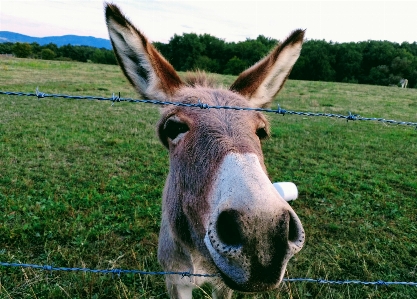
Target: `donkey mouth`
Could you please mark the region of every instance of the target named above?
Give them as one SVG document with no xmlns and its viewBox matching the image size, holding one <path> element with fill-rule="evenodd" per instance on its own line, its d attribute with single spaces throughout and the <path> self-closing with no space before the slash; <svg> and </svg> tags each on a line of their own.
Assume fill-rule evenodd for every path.
<svg viewBox="0 0 417 299">
<path fill-rule="evenodd" d="M 251 273 L 248 280 L 242 283 L 231 277 L 225 273 L 219 268 L 217 267 L 219 271 L 221 277 L 225 284 L 230 288 L 236 291 L 247 293 L 262 292 L 272 290 L 277 288 L 282 279 L 281 271 L 282 267 L 276 266 L 278 267 L 271 267 L 271 269 L 260 269 L 251 271 Z"/>
<path fill-rule="evenodd" d="M 259 256 L 263 253 L 255 253 L 249 254 L 241 245 L 229 246 L 220 246 L 217 240 L 212 238 L 208 232 L 205 238 L 206 247 L 210 253 L 214 265 L 217 269 L 224 283 L 230 288 L 234 290 L 247 293 L 268 291 L 277 288 L 282 279 L 287 262 L 285 255 L 273 255 L 267 265 L 261 263 L 262 258 Z"/>
</svg>

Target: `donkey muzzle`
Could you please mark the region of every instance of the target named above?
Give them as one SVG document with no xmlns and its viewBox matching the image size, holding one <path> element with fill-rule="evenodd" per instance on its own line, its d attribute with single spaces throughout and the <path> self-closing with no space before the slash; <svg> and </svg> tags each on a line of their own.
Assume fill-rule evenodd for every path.
<svg viewBox="0 0 417 299">
<path fill-rule="evenodd" d="M 206 245 L 216 266 L 219 270 L 226 284 L 233 289 L 246 292 L 263 291 L 276 288 L 283 277 L 288 260 L 303 247 L 304 239 L 304 232 L 300 221 L 295 213 L 291 209 L 270 215 L 248 215 L 237 210 L 227 209 L 219 212 L 216 220 L 210 223 L 205 239 Z"/>
<path fill-rule="evenodd" d="M 283 200 L 271 183 L 259 164 L 257 157 L 252 154 L 240 155 L 232 154 L 227 156 L 220 171 L 217 183 L 213 192 L 215 207 L 210 217 L 204 241 L 214 263 L 219 270 L 225 283 L 233 289 L 245 292 L 253 292 L 264 291 L 276 288 L 282 279 L 289 259 L 302 248 L 305 238 L 304 231 L 300 220 L 289 204 Z M 245 177 L 245 172 L 250 170 L 250 175 Z M 230 171 L 234 171 L 232 178 Z"/>
</svg>

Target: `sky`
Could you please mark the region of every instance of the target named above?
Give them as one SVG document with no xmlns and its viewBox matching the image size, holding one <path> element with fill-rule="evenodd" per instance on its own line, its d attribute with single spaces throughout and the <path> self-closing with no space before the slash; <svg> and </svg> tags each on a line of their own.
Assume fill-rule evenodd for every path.
<svg viewBox="0 0 417 299">
<path fill-rule="evenodd" d="M 293 30 L 298 28 L 306 29 L 306 39 L 317 39 L 336 42 L 354 42 L 370 40 L 387 40 L 393 42 L 417 42 L 417 1 L 343 1 L 339 0 L 327 1 L 308 0 L 302 1 L 295 0 L 289 1 L 198 1 L 112 0 L 114 4 L 118 5 L 127 17 L 152 41 L 167 42 L 175 34 L 180 35 L 191 32 L 199 34 L 207 33 L 227 41 L 241 41 L 261 35 L 279 40 L 283 39 Z M 100 0 L 0 0 L 0 31 L 11 31 L 37 37 L 66 35 L 70 34 L 108 38 L 103 12 L 104 2 Z"/>
</svg>

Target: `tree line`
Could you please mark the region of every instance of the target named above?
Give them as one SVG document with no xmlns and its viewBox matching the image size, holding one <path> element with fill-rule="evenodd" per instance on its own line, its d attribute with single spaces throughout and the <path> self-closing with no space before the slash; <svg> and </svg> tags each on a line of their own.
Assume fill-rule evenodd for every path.
<svg viewBox="0 0 417 299">
<path fill-rule="evenodd" d="M 401 44 L 387 41 L 371 41 L 340 43 L 329 42 L 322 40 L 305 40 L 300 57 L 291 72 L 290 79 L 342 82 L 383 85 L 398 85 L 401 78 L 406 78 L 410 87 L 417 88 L 417 43 L 402 42 Z M 214 73 L 236 75 L 262 58 L 276 45 L 278 41 L 261 35 L 254 39 L 249 39 L 239 42 L 228 42 L 208 34 L 198 35 L 194 33 L 185 33 L 181 35 L 174 35 L 168 43 L 154 42 L 156 47 L 170 62 L 178 72 L 199 69 Z M 0 43 L 0 54 L 12 53 L 18 57 L 29 57 L 41 59 L 73 60 L 77 61 L 110 64 L 117 64 L 112 50 L 100 49 L 87 46 L 75 46 L 69 45 L 58 47 L 53 44 L 41 46 L 36 43 L 29 44 L 21 43 Z"/>
<path fill-rule="evenodd" d="M 113 51 L 103 48 L 97 48 L 89 46 L 75 46 L 70 44 L 58 47 L 58 46 L 52 43 L 45 45 L 40 45 L 36 42 L 32 43 L 18 43 L 20 42 L 13 43 L 7 42 L 5 43 L 0 43 L 0 54 L 12 54 L 17 57 L 22 58 L 29 58 L 49 60 L 75 61 L 84 62 L 90 62 L 104 64 L 117 64 Z"/>
</svg>

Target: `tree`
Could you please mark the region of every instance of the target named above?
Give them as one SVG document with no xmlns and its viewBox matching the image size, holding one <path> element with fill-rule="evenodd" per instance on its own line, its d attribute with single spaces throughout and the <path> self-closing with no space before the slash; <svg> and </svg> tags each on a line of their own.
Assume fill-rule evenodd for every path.
<svg viewBox="0 0 417 299">
<path fill-rule="evenodd" d="M 336 81 L 341 82 L 358 83 L 358 76 L 361 72 L 362 56 L 360 45 L 353 43 L 346 43 L 338 45 L 337 50 L 335 67 L 335 71 L 336 75 L 335 77 Z"/>
<path fill-rule="evenodd" d="M 176 70 L 183 71 L 192 70 L 196 68 L 196 62 L 203 52 L 205 48 L 203 44 L 201 43 L 197 34 L 193 33 L 184 33 L 182 36 L 176 35 L 169 41 L 170 50 L 167 57 Z"/>
<path fill-rule="evenodd" d="M 58 53 L 59 49 L 57 45 L 52 43 L 50 43 L 48 44 L 43 46 L 43 48 L 49 49 L 55 53 Z"/>
<path fill-rule="evenodd" d="M 365 42 L 362 42 L 363 46 L 363 50 L 362 54 L 363 56 L 361 68 L 361 74 L 359 79 L 359 83 L 374 84 L 381 84 L 379 83 L 374 83 L 373 79 L 376 78 L 375 76 L 378 71 L 379 70 L 375 69 L 382 65 L 389 66 L 396 55 L 396 46 L 399 45 L 386 41 L 369 41 Z M 371 76 L 371 69 L 374 69 Z"/>
<path fill-rule="evenodd" d="M 417 65 L 417 57 L 414 57 L 410 52 L 405 49 L 399 48 L 396 53 L 396 57 L 392 60 L 391 65 L 391 69 L 393 73 L 403 77 L 405 78 L 408 77 L 411 72 L 416 69 Z"/>
<path fill-rule="evenodd" d="M 5 42 L 7 43 L 0 43 L 0 54 L 12 54 L 13 52 L 14 44 L 9 42 Z"/>
<path fill-rule="evenodd" d="M 236 44 L 234 55 L 235 56 L 239 58 L 243 61 L 249 66 L 254 64 L 260 60 L 262 58 L 269 52 L 270 48 L 269 48 L 259 41 L 255 40 L 247 39 L 246 41 L 240 42 Z"/>
<path fill-rule="evenodd" d="M 229 58 L 225 51 L 226 49 L 226 42 L 223 40 L 205 33 L 204 35 L 199 35 L 200 42 L 204 47 L 202 54 L 199 60 L 198 58 L 197 64 L 201 64 L 203 59 L 207 65 L 207 68 L 204 69 L 211 72 L 222 73 L 223 69 Z"/>
<path fill-rule="evenodd" d="M 300 62 L 295 64 L 292 72 L 293 74 L 290 78 L 303 80 L 324 81 L 335 81 L 336 73 L 334 69 L 335 59 L 335 48 L 333 44 L 325 42 L 324 40 L 307 40 L 304 44 L 299 58 Z"/>
<path fill-rule="evenodd" d="M 407 78 L 409 82 L 408 83 L 410 84 L 408 84 L 410 88 L 417 88 L 417 69 L 414 70 L 409 74 L 408 78 Z"/>
<path fill-rule="evenodd" d="M 14 44 L 13 49 L 13 54 L 17 57 L 21 58 L 25 58 L 29 57 L 32 51 L 31 46 L 29 43 L 20 43 L 18 42 Z"/>
<path fill-rule="evenodd" d="M 103 52 L 104 50 L 104 59 L 105 59 L 103 63 L 108 64 L 118 65 L 117 64 L 116 58 L 113 51 L 113 50 L 102 49 Z"/>
<path fill-rule="evenodd" d="M 409 87 L 417 87 L 417 42 L 412 43 L 404 42 L 400 44 L 387 41 L 367 41 L 355 43 L 334 43 L 321 40 L 305 40 L 301 53 L 290 74 L 290 79 L 332 81 L 383 85 L 397 84 L 401 78 L 407 78 Z M 155 46 L 168 61 L 179 71 L 192 71 L 198 69 L 215 73 L 236 75 L 257 62 L 269 52 L 277 44 L 276 40 L 260 35 L 255 39 L 247 39 L 241 42 L 228 42 L 208 34 L 198 35 L 194 33 L 185 33 L 181 35 L 174 35 L 168 43 L 155 42 Z M 101 49 L 85 46 L 77 46 L 67 45 L 59 47 L 51 43 L 42 47 L 36 43 L 0 43 L 0 54 L 8 54 L 13 53 L 18 57 L 27 57 L 47 59 L 72 60 L 84 62 L 91 61 L 96 63 L 117 64 L 113 50 Z"/>
<path fill-rule="evenodd" d="M 240 73 L 248 67 L 246 63 L 239 58 L 235 56 L 234 57 L 230 59 L 227 63 L 225 67 L 224 74 L 237 75 Z"/>
<path fill-rule="evenodd" d="M 369 82 L 373 82 L 373 84 L 380 85 L 389 85 L 389 67 L 385 65 L 379 65 L 381 66 L 374 67 L 370 70 L 368 78 Z"/>
<path fill-rule="evenodd" d="M 104 53 L 100 49 L 96 49 L 90 57 L 90 60 L 95 63 L 105 63 L 105 57 Z"/>
<path fill-rule="evenodd" d="M 204 55 L 198 57 L 194 64 L 194 68 L 197 69 L 202 70 L 213 73 L 217 73 L 220 68 L 218 61 L 214 59 L 212 59 Z"/>
<path fill-rule="evenodd" d="M 46 48 L 47 49 L 42 49 L 41 54 L 41 59 L 47 60 L 51 60 L 55 58 L 56 56 L 55 52 L 50 49 Z"/>
<path fill-rule="evenodd" d="M 269 38 L 262 35 L 259 35 L 256 39 L 256 41 L 261 43 L 266 46 L 267 49 L 271 49 L 277 45 L 278 43 L 278 41 L 272 38 Z"/>
<path fill-rule="evenodd" d="M 31 50 L 32 54 L 31 57 L 35 58 L 39 58 L 41 56 L 42 46 L 41 46 L 36 42 L 34 42 L 30 44 L 31 46 Z"/>
</svg>

